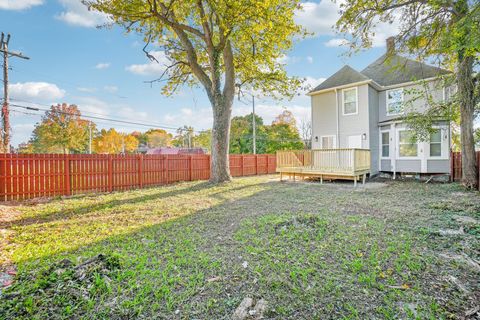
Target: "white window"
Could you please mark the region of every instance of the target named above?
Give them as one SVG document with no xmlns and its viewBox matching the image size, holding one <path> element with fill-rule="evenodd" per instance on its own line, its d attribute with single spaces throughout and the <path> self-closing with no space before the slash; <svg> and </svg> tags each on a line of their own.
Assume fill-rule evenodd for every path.
<svg viewBox="0 0 480 320">
<path fill-rule="evenodd" d="M 418 145 L 414 137 L 413 131 L 409 130 L 400 130 L 399 133 L 399 157 L 417 157 L 418 153 Z"/>
<path fill-rule="evenodd" d="M 321 139 L 321 148 L 324 149 L 331 149 L 335 148 L 335 136 L 322 136 Z"/>
<path fill-rule="evenodd" d="M 435 131 L 430 134 L 430 157 L 441 157 L 442 155 L 442 130 L 440 129 L 435 129 Z"/>
<path fill-rule="evenodd" d="M 386 93 L 386 101 L 387 115 L 397 115 L 403 113 L 403 101 L 404 97 L 403 96 L 403 88 L 399 88 L 399 89 L 388 90 Z"/>
<path fill-rule="evenodd" d="M 385 158 L 389 158 L 389 152 L 390 148 L 389 141 L 390 140 L 389 133 L 388 131 L 381 133 L 381 156 Z"/>
<path fill-rule="evenodd" d="M 351 115 L 356 114 L 359 112 L 358 111 L 357 87 L 349 89 L 344 89 L 343 92 L 343 115 Z"/>
<path fill-rule="evenodd" d="M 451 100 L 453 98 L 457 91 L 457 88 L 454 84 L 453 86 L 449 86 L 444 88 L 444 101 L 447 102 Z"/>
</svg>

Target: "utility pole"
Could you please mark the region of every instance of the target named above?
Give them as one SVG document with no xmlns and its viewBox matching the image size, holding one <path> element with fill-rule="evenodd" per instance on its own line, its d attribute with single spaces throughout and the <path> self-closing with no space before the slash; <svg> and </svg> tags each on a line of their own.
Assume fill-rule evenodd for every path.
<svg viewBox="0 0 480 320">
<path fill-rule="evenodd" d="M 253 146 L 253 154 L 256 154 L 256 129 L 255 102 L 255 98 L 253 90 L 253 87 L 252 90 L 252 110 L 253 108 L 252 116 L 252 120 Z M 255 43 L 253 43 L 252 49 L 253 57 L 255 57 Z"/>
<path fill-rule="evenodd" d="M 2 145 L 0 151 L 4 153 L 10 153 L 10 131 L 9 112 L 8 77 L 8 61 L 9 57 L 16 57 L 28 60 L 29 57 L 24 56 L 20 53 L 10 52 L 8 49 L 9 42 L 12 35 L 8 34 L 5 39 L 5 35 L 2 31 L 0 41 L 0 52 L 2 52 L 4 61 L 3 66 L 4 90 L 4 99 L 1 112 L 2 123 L 1 140 Z"/>
</svg>

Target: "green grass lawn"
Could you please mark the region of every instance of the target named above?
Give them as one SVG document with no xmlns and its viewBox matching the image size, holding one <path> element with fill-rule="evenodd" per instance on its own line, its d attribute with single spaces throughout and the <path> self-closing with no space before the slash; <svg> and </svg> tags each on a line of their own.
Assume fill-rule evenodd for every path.
<svg viewBox="0 0 480 320">
<path fill-rule="evenodd" d="M 231 184 L 212 186 L 205 182 L 192 182 L 156 188 L 101 195 L 92 195 L 2 208 L 0 226 L 2 230 L 1 265 L 16 265 L 18 273 L 12 286 L 3 291 L 0 301 L 0 319 L 139 319 L 229 319 L 243 298 L 265 299 L 268 303 L 264 318 L 287 319 L 439 319 L 460 318 L 477 305 L 480 298 L 479 272 L 476 268 L 480 249 L 480 197 L 478 193 L 464 191 L 458 184 L 429 184 L 414 182 L 371 183 L 355 189 L 349 184 L 280 183 L 272 176 L 235 179 Z"/>
</svg>

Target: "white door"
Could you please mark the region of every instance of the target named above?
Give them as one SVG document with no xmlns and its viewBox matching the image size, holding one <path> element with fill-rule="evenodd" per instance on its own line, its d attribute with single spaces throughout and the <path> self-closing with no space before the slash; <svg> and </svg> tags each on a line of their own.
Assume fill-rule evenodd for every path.
<svg viewBox="0 0 480 320">
<path fill-rule="evenodd" d="M 352 136 L 348 136 L 348 148 L 362 148 L 362 139 L 361 135 L 356 135 Z"/>
</svg>

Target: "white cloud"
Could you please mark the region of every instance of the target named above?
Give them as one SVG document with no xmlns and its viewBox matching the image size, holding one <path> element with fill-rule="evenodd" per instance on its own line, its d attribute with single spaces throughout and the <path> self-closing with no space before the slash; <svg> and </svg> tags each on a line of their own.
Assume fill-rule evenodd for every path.
<svg viewBox="0 0 480 320">
<path fill-rule="evenodd" d="M 341 1 L 336 1 L 336 3 L 330 0 L 322 0 L 318 3 L 314 2 L 308 2 L 302 3 L 302 9 L 297 10 L 295 14 L 295 21 L 305 27 L 308 32 L 313 33 L 313 36 L 328 35 L 334 35 L 335 31 L 334 27 L 340 16 L 339 14 Z M 397 20 L 392 24 L 382 22 L 378 23 L 373 29 L 372 42 L 372 47 L 381 47 L 385 46 L 385 40 L 390 36 L 397 34 L 399 30 L 399 19 L 395 19 Z M 335 47 L 345 45 L 349 41 L 339 38 L 334 38 L 324 43 L 328 47 Z"/>
<path fill-rule="evenodd" d="M 83 112 L 92 113 L 104 116 L 109 115 L 111 111 L 111 105 L 106 102 L 95 97 L 75 97 L 76 104 L 78 105 L 79 109 Z"/>
<path fill-rule="evenodd" d="M 59 0 L 65 9 L 66 10 L 55 16 L 58 19 L 67 23 L 67 24 L 84 27 L 95 27 L 99 25 L 105 24 L 109 20 L 107 15 L 99 12 L 94 11 L 90 11 L 80 0 Z"/>
<path fill-rule="evenodd" d="M 314 61 L 313 57 L 311 56 L 307 56 L 306 59 L 308 63 L 313 63 Z"/>
<path fill-rule="evenodd" d="M 116 86 L 111 85 L 107 85 L 106 87 L 105 85 L 103 89 L 108 92 L 110 93 L 114 93 L 118 91 L 118 87 Z"/>
<path fill-rule="evenodd" d="M 164 72 L 167 66 L 170 65 L 170 62 L 166 56 L 164 51 L 152 51 L 148 52 L 158 60 L 156 61 L 150 61 L 146 64 L 134 64 L 126 67 L 125 69 L 130 72 L 135 74 L 142 75 L 147 75 L 151 76 L 154 75 L 159 76 L 163 72 Z"/>
<path fill-rule="evenodd" d="M 56 85 L 51 83 L 43 82 L 26 82 L 24 83 L 20 83 L 10 84 L 9 88 L 12 99 L 18 99 L 35 100 L 32 102 L 45 101 L 51 102 L 63 98 L 65 94 L 65 90 L 61 89 Z"/>
<path fill-rule="evenodd" d="M 349 43 L 346 39 L 338 38 L 333 38 L 326 42 L 325 41 L 325 46 L 330 47 L 340 47 L 345 46 Z"/>
<path fill-rule="evenodd" d="M 308 2 L 302 3 L 302 9 L 297 10 L 295 14 L 295 22 L 305 27 L 307 31 L 314 34 L 314 36 L 323 35 L 329 35 L 333 34 L 333 29 L 332 29 L 339 17 L 339 9 L 338 5 L 329 0 L 322 0 L 318 3 L 314 2 Z"/>
<path fill-rule="evenodd" d="M 42 5 L 43 4 L 43 0 L 0 0 L 0 9 L 7 10 L 20 10 L 29 9 L 34 6 Z"/>
<path fill-rule="evenodd" d="M 327 79 L 325 78 L 315 78 L 306 76 L 305 79 L 303 86 L 304 88 L 302 92 L 300 93 L 304 94 L 308 93 L 311 90 L 317 86 L 321 83 Z"/>
<path fill-rule="evenodd" d="M 109 68 L 111 64 L 109 63 L 99 63 L 94 67 L 97 69 L 104 69 Z"/>
</svg>

